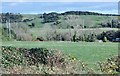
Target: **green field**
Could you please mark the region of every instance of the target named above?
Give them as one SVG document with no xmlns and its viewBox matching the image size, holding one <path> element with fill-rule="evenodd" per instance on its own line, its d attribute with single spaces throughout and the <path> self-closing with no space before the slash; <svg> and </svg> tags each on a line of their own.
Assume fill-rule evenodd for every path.
<svg viewBox="0 0 120 76">
<path fill-rule="evenodd" d="M 112 56 L 114 56 L 118 54 L 118 43 L 107 42 L 107 43 L 90 42 L 53 42 L 55 41 L 47 42 L 40 42 L 34 41 L 35 42 L 30 41 L 32 42 L 23 41 L 25 42 L 21 41 L 16 41 L 12 42 L 3 42 L 2 45 L 5 46 L 10 46 L 21 47 L 28 48 L 39 47 L 43 48 L 42 47 L 51 49 L 55 49 L 59 50 L 68 55 L 70 55 L 76 57 L 78 59 L 83 61 L 89 65 L 90 67 L 95 68 L 97 69 L 97 65 L 96 65 L 98 61 L 103 61 Z"/>
<path fill-rule="evenodd" d="M 100 25 L 99 24 L 101 23 L 110 22 L 112 18 L 113 19 L 117 19 L 117 17 L 115 16 L 102 16 L 88 15 L 69 15 L 65 16 L 61 15 L 60 17 L 59 15 L 59 20 L 57 20 L 61 22 L 61 24 L 57 25 L 53 25 L 56 26 L 58 27 L 56 28 L 60 27 L 61 28 L 65 28 L 66 29 L 68 24 L 70 27 L 71 25 L 75 27 L 78 25 L 83 25 L 83 24 L 89 28 L 90 27 L 99 27 Z M 42 24 L 43 20 L 42 18 L 38 18 L 41 16 L 37 14 L 22 14 L 23 16 L 23 20 L 26 19 L 34 19 L 31 21 L 26 22 L 27 26 L 32 23 L 35 23 L 35 28 L 42 28 L 51 27 L 51 24 L 55 23 L 53 22 L 47 23 L 43 23 Z M 65 20 L 65 18 L 67 18 L 69 17 L 71 19 Z M 76 18 L 77 16 L 77 20 Z"/>
</svg>

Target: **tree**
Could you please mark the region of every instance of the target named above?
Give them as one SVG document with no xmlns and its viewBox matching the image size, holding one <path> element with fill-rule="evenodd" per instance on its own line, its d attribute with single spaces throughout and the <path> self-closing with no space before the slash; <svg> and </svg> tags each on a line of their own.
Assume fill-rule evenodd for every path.
<svg viewBox="0 0 120 76">
<path fill-rule="evenodd" d="M 73 37 L 73 41 L 76 42 L 76 32 L 75 30 Z"/>
<path fill-rule="evenodd" d="M 43 16 L 43 23 L 55 22 L 59 19 L 58 14 L 58 13 L 53 12 L 51 13 L 47 13 L 49 14 L 44 13 Z"/>
</svg>

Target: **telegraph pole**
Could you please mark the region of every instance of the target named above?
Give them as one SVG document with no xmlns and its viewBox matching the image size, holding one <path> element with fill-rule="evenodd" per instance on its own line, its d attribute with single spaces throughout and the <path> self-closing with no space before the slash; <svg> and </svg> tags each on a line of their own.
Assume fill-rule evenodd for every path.
<svg viewBox="0 0 120 76">
<path fill-rule="evenodd" d="M 10 20 L 10 16 L 9 19 L 9 25 L 8 23 L 9 29 L 9 37 L 11 40 L 11 31 Z"/>
<path fill-rule="evenodd" d="M 113 24 L 112 23 L 112 16 L 111 19 L 111 29 Z"/>
<path fill-rule="evenodd" d="M 84 18 L 83 20 L 83 29 L 84 27 Z"/>
</svg>

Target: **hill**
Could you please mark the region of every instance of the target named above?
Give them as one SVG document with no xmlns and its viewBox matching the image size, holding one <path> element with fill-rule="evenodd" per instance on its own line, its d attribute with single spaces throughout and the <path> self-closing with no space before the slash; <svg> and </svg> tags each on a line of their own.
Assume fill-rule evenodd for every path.
<svg viewBox="0 0 120 76">
<path fill-rule="evenodd" d="M 120 23 L 118 19 L 119 15 L 109 14 L 104 14 L 92 12 L 76 11 L 68 11 L 63 13 L 58 13 L 54 12 L 41 14 L 22 14 L 6 13 L 2 13 L 0 17 L 2 18 L 0 22 L 2 23 L 4 29 L 10 27 L 11 33 L 14 39 L 15 38 L 17 37 L 17 40 L 34 40 L 34 38 L 41 37 L 45 38 L 46 40 L 45 36 L 47 36 L 49 32 L 50 33 L 52 34 L 55 30 L 57 33 L 57 34 L 61 34 L 62 33 L 64 35 L 71 32 L 69 31 L 72 30 L 71 33 L 72 37 L 74 35 L 75 31 L 79 31 L 77 33 L 77 35 L 82 35 L 86 34 L 88 35 L 93 33 L 98 34 L 102 33 L 103 31 L 107 31 L 104 29 L 111 30 L 116 30 L 120 27 Z M 105 28 L 102 30 L 98 30 L 98 28 Z M 91 31 L 91 29 L 93 30 L 95 31 Z M 112 29 L 113 28 L 115 29 Z M 51 30 L 53 31 L 50 31 Z"/>
</svg>

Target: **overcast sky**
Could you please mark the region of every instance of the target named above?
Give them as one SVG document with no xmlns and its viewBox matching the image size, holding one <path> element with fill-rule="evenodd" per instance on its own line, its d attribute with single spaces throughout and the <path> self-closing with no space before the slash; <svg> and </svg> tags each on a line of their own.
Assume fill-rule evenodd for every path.
<svg viewBox="0 0 120 76">
<path fill-rule="evenodd" d="M 73 11 L 89 11 L 102 13 L 113 14 L 118 14 L 118 2 L 2 2 L 2 12 L 6 12 L 19 13 L 24 13 L 35 14 L 47 12 L 47 13 L 50 12 L 58 12 Z"/>
</svg>

